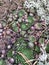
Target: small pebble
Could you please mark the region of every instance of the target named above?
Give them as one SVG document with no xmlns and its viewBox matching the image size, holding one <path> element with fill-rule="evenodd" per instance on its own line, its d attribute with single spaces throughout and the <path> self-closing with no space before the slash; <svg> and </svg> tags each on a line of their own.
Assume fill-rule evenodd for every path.
<svg viewBox="0 0 49 65">
<path fill-rule="evenodd" d="M 10 49 L 11 47 L 11 45 L 8 45 L 7 48 Z"/>
<path fill-rule="evenodd" d="M 28 22 L 28 19 L 26 19 L 25 22 Z"/>
<path fill-rule="evenodd" d="M 15 15 L 16 18 L 19 16 Z"/>
<path fill-rule="evenodd" d="M 35 26 L 34 28 L 32 25 L 31 30 L 35 30 Z"/>
<path fill-rule="evenodd" d="M 33 16 L 32 12 L 31 14 L 30 12 L 30 16 Z"/>
<path fill-rule="evenodd" d="M 6 33 L 9 34 L 10 34 L 10 30 L 7 30 Z"/>
<path fill-rule="evenodd" d="M 18 65 L 22 65 L 20 62 Z"/>
<path fill-rule="evenodd" d="M 0 33 L 0 37 L 2 34 L 3 33 Z"/>
<path fill-rule="evenodd" d="M 2 50 L 2 54 L 5 54 L 5 50 Z"/>
<path fill-rule="evenodd" d="M 12 54 L 15 54 L 15 51 L 12 51 Z"/>
<path fill-rule="evenodd" d="M 3 29 L 0 29 L 0 33 L 4 32 L 3 31 Z"/>
<path fill-rule="evenodd" d="M 4 58 L 4 55 L 2 53 L 1 58 Z"/>
<path fill-rule="evenodd" d="M 10 63 L 14 63 L 14 59 L 12 58 L 9 59 Z"/>
</svg>

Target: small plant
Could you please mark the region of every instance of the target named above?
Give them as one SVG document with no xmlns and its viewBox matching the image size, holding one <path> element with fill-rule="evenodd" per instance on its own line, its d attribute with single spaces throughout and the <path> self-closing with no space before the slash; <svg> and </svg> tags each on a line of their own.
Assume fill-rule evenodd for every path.
<svg viewBox="0 0 49 65">
<path fill-rule="evenodd" d="M 8 8 L 7 6 L 7 10 L 4 11 L 3 14 L 5 13 L 7 15 L 2 15 L 4 16 L 0 17 L 0 65 L 4 65 L 2 64 L 7 65 L 49 65 L 49 28 L 48 24 L 44 23 L 46 22 L 45 20 L 41 18 L 42 17 L 37 14 L 41 12 L 37 12 L 36 6 L 34 5 L 38 5 L 36 4 L 38 3 L 34 4 L 34 1 L 30 1 L 30 3 L 26 1 L 24 2 L 22 1 L 19 5 L 16 0 L 11 1 L 13 0 L 10 1 L 5 3 L 9 3 L 8 5 L 8 7 L 10 3 L 11 6 Z M 1 5 L 1 9 L 3 6 L 5 4 Z M 13 6 L 15 7 L 13 10 Z M 2 14 L 2 13 L 0 14 L 1 16 Z M 31 4 L 33 5 L 30 5 Z"/>
</svg>

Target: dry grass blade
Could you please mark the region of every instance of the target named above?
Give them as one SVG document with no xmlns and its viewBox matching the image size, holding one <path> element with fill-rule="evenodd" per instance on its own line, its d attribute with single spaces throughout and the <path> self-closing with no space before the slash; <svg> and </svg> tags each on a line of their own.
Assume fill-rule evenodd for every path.
<svg viewBox="0 0 49 65">
<path fill-rule="evenodd" d="M 35 64 L 39 61 L 35 61 L 33 65 L 37 65 Z"/>
<path fill-rule="evenodd" d="M 17 53 L 23 57 L 25 61 L 29 61 L 29 59 L 23 54 L 19 52 Z M 29 65 L 32 65 L 32 63 L 30 62 L 25 62 Z"/>
<path fill-rule="evenodd" d="M 37 60 L 38 62 L 38 59 L 32 59 L 27 61 L 24 63 L 29 62 L 36 61 Z"/>
</svg>

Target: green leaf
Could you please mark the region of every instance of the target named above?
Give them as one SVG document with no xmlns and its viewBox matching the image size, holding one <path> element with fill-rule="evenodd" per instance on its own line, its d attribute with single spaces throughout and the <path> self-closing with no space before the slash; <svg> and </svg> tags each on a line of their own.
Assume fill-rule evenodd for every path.
<svg viewBox="0 0 49 65">
<path fill-rule="evenodd" d="M 33 58 L 33 54 L 31 49 L 29 48 L 24 48 L 26 47 L 22 48 L 21 46 L 20 51 L 21 52 L 29 59 L 32 59 Z"/>
<path fill-rule="evenodd" d="M 39 41 L 39 43 L 43 44 L 44 42 L 44 38 L 40 38 Z"/>
<path fill-rule="evenodd" d="M 17 27 L 13 27 L 13 29 L 16 33 L 18 31 L 18 27 L 16 26 Z"/>
<path fill-rule="evenodd" d="M 33 18 L 32 16 L 28 16 L 28 21 L 31 25 L 32 24 L 34 23 Z"/>
<path fill-rule="evenodd" d="M 35 48 L 35 51 L 38 53 L 40 53 L 40 49 L 37 45 Z"/>
<path fill-rule="evenodd" d="M 4 60 L 0 60 L 0 65 L 6 65 L 5 61 Z"/>
<path fill-rule="evenodd" d="M 35 42 L 36 40 L 34 36 L 29 36 L 29 40 L 32 42 Z"/>
<path fill-rule="evenodd" d="M 7 55 L 8 57 L 12 57 L 12 50 L 8 51 Z"/>
<path fill-rule="evenodd" d="M 12 25 L 12 27 L 15 27 L 16 26 L 16 22 L 15 21 Z"/>
<path fill-rule="evenodd" d="M 31 49 L 27 48 L 24 47 L 24 48 L 21 47 L 19 51 L 20 52 L 25 55 L 28 59 L 32 59 L 33 58 L 33 54 Z M 18 58 L 18 62 L 23 64 L 24 65 L 28 65 L 24 63 L 26 62 L 25 61 L 22 56 L 18 55 L 17 58 Z"/>
<path fill-rule="evenodd" d="M 5 21 L 2 22 L 3 26 L 7 26 L 6 25 Z"/>
<path fill-rule="evenodd" d="M 16 32 L 18 31 L 18 28 L 15 21 L 12 25 L 13 30 Z"/>
<path fill-rule="evenodd" d="M 23 57 L 18 54 L 17 55 L 18 61 L 16 62 L 21 63 L 22 63 L 22 65 L 29 65 L 27 63 L 25 64 L 25 61 Z"/>
<path fill-rule="evenodd" d="M 21 29 L 23 30 L 27 30 L 28 28 L 26 24 L 25 23 L 21 23 Z"/>
<path fill-rule="evenodd" d="M 3 61 L 4 60 L 0 60 L 0 65 L 2 65 Z"/>
<path fill-rule="evenodd" d="M 21 17 L 24 15 L 24 10 L 20 10 L 18 13 L 18 16 Z"/>
<path fill-rule="evenodd" d="M 46 52 L 49 53 L 49 43 L 48 43 L 46 48 Z"/>
</svg>

